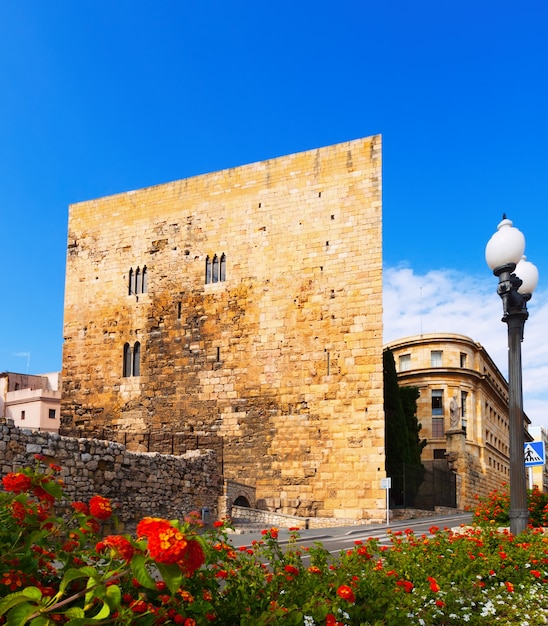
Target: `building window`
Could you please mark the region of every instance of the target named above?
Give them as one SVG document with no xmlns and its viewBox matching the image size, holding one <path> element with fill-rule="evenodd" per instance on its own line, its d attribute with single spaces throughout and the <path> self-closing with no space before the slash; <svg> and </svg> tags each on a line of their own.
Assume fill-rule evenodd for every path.
<svg viewBox="0 0 548 626">
<path fill-rule="evenodd" d="M 128 378 L 131 376 L 139 376 L 139 374 L 135 374 L 135 366 L 137 363 L 137 371 L 140 371 L 141 365 L 141 345 L 138 341 L 133 349 L 129 343 L 124 344 L 124 359 L 122 367 L 122 375 L 124 378 Z M 137 361 L 135 355 L 135 346 L 137 349 Z"/>
<path fill-rule="evenodd" d="M 148 289 L 148 275 L 147 268 L 148 267 L 144 266 L 142 272 L 141 283 L 142 293 L 147 293 Z"/>
<path fill-rule="evenodd" d="M 140 342 L 135 342 L 133 349 L 133 353 L 132 366 L 133 364 L 132 372 L 133 376 L 140 376 Z"/>
<path fill-rule="evenodd" d="M 411 369 L 411 355 L 409 354 L 404 354 L 399 357 L 399 371 L 402 372 L 407 371 Z"/>
<path fill-rule="evenodd" d="M 129 271 L 128 288 L 128 295 L 136 295 L 147 292 L 147 285 L 148 281 L 147 268 L 145 265 L 142 269 L 138 266 L 134 271 L 131 267 Z"/>
<path fill-rule="evenodd" d="M 129 343 L 125 343 L 123 351 L 123 377 L 140 376 L 140 365 L 141 345 L 138 341 L 132 347 Z"/>
<path fill-rule="evenodd" d="M 467 354 L 465 353 L 460 353 L 460 367 L 462 368 L 466 368 L 467 366 Z"/>
<path fill-rule="evenodd" d="M 205 267 L 205 283 L 207 284 L 227 281 L 226 280 L 226 257 L 224 253 L 219 257 L 216 253 L 211 260 L 208 254 L 206 258 Z"/>
<path fill-rule="evenodd" d="M 25 420 L 25 410 L 22 410 L 21 413 L 21 418 L 19 419 L 24 420 Z"/>
<path fill-rule="evenodd" d="M 432 390 L 431 404 L 432 406 L 432 416 L 443 416 L 443 390 Z"/>
<path fill-rule="evenodd" d="M 438 460 L 440 459 L 445 460 L 446 458 L 446 449 L 434 449 L 433 452 L 433 459 Z"/>
<path fill-rule="evenodd" d="M 56 419 L 56 409 L 51 409 L 50 407 L 49 412 L 49 419 Z"/>
<path fill-rule="evenodd" d="M 442 365 L 442 356 L 443 352 L 438 350 L 434 350 L 436 351 L 431 351 L 431 367 L 441 367 Z"/>
<path fill-rule="evenodd" d="M 444 437 L 445 433 L 444 422 L 444 418 L 432 418 L 432 437 L 437 438 Z"/>
<path fill-rule="evenodd" d="M 226 279 L 226 257 L 224 253 L 223 253 L 220 258 L 219 279 L 223 283 Z"/>
<path fill-rule="evenodd" d="M 205 272 L 205 282 L 206 284 L 210 284 L 212 282 L 211 277 L 211 260 L 209 256 L 206 257 Z"/>
</svg>

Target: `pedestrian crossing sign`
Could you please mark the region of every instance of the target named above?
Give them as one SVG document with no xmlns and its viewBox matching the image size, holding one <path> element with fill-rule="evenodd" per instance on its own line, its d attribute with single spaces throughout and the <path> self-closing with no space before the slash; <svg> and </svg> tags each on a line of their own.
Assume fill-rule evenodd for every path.
<svg viewBox="0 0 548 626">
<path fill-rule="evenodd" d="M 536 466 L 545 464 L 545 448 L 544 441 L 534 441 L 530 442 L 526 442 L 524 445 L 524 454 L 525 466 L 528 467 Z"/>
</svg>

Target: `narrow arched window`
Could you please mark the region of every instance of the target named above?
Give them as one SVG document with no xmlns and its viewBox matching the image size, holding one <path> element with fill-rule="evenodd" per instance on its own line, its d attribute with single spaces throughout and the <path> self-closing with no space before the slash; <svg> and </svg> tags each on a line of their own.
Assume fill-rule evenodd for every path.
<svg viewBox="0 0 548 626">
<path fill-rule="evenodd" d="M 132 372 L 133 376 L 140 376 L 140 342 L 136 342 L 133 347 Z"/>
<path fill-rule="evenodd" d="M 123 377 L 127 377 L 131 376 L 132 362 L 132 357 L 130 345 L 129 343 L 125 343 L 123 351 Z"/>
<path fill-rule="evenodd" d="M 212 265 L 212 282 L 215 283 L 219 281 L 219 259 L 216 254 L 215 256 L 214 254 Z"/>
<path fill-rule="evenodd" d="M 141 293 L 142 289 L 141 276 L 141 272 L 139 267 L 138 267 L 135 272 L 135 294 L 137 294 Z"/>
<path fill-rule="evenodd" d="M 207 284 L 211 283 L 211 260 L 209 256 L 210 255 L 206 256 L 205 267 L 205 283 Z"/>
<path fill-rule="evenodd" d="M 222 282 L 226 280 L 226 257 L 224 253 L 221 255 L 220 262 L 220 269 L 219 280 Z"/>
<path fill-rule="evenodd" d="M 129 272 L 128 291 L 128 295 L 133 295 L 135 292 L 135 280 L 134 273 L 132 268 L 130 268 Z"/>
<path fill-rule="evenodd" d="M 146 264 L 143 268 L 142 273 L 141 285 L 142 289 L 142 293 L 147 293 L 148 287 L 148 274 Z"/>
</svg>

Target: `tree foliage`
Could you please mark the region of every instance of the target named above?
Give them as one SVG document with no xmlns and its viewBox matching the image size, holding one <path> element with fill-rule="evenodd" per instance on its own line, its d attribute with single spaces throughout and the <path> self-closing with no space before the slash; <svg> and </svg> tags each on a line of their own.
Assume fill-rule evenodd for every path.
<svg viewBox="0 0 548 626">
<path fill-rule="evenodd" d="M 383 355 L 384 397 L 386 469 L 388 473 L 401 471 L 403 463 L 415 466 L 421 466 L 421 453 L 427 441 L 420 441 L 419 433 L 421 426 L 417 420 L 417 400 L 419 396 L 419 390 L 415 387 L 399 387 L 394 357 L 391 350 L 385 348 Z"/>
</svg>

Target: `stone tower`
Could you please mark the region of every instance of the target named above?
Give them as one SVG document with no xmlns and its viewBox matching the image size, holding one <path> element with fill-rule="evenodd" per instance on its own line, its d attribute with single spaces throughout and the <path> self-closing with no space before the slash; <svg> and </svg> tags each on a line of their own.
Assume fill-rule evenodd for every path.
<svg viewBox="0 0 548 626">
<path fill-rule="evenodd" d="M 383 519 L 385 495 L 379 485 L 384 474 L 384 427 L 382 373 L 382 262 L 381 137 L 375 136 L 81 203 L 70 205 L 64 321 L 62 433 L 83 436 L 100 435 L 103 430 L 207 434 L 222 438 L 224 477 L 254 486 L 264 507 L 286 513 L 347 519 Z"/>
</svg>

